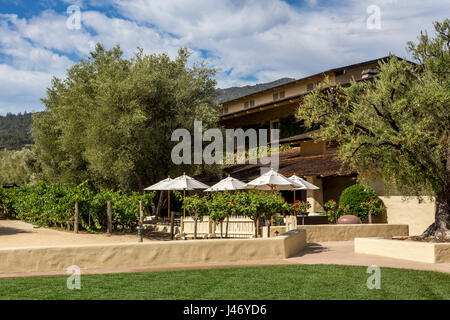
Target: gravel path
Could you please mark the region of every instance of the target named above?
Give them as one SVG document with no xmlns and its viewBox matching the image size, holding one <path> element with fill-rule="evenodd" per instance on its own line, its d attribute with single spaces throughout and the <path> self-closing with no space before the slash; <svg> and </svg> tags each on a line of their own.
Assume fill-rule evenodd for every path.
<svg viewBox="0 0 450 320">
<path fill-rule="evenodd" d="M 103 234 L 94 234 L 86 232 L 81 232 L 77 234 L 67 231 L 54 230 L 49 228 L 36 228 L 32 225 L 21 221 L 13 220 L 0 220 L 0 248 L 39 246 L 64 245 L 91 244 L 106 243 L 129 242 L 137 242 L 137 235 L 116 233 L 110 236 Z M 143 241 L 162 240 L 168 239 L 168 235 L 163 233 L 153 232 L 147 234 Z"/>
</svg>

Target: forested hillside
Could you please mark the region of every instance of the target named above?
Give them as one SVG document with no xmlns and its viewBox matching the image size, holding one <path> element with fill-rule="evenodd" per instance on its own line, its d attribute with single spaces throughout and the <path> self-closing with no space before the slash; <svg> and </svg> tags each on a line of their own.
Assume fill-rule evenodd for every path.
<svg viewBox="0 0 450 320">
<path fill-rule="evenodd" d="M 14 114 L 8 114 L 5 116 L 0 116 L 0 150 L 6 149 L 11 150 L 19 150 L 28 145 L 32 143 L 32 138 L 30 133 L 30 129 L 32 120 L 32 113 L 26 113 L 22 114 L 20 113 L 16 115 Z"/>
<path fill-rule="evenodd" d="M 11 150 L 19 150 L 28 145 L 34 143 L 30 133 L 30 129 L 32 121 L 32 113 L 26 113 L 22 114 L 18 114 L 8 114 L 5 116 L 0 116 L 0 150 L 6 149 Z M 271 82 L 258 84 L 250 86 L 237 87 L 233 87 L 222 89 L 217 89 L 216 102 L 220 103 L 243 96 L 263 90 L 292 81 L 292 78 L 282 78 Z"/>
</svg>

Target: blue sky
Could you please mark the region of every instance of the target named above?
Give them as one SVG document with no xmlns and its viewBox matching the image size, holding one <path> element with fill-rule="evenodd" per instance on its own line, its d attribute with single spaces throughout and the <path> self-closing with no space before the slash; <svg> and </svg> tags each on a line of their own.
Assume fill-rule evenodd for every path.
<svg viewBox="0 0 450 320">
<path fill-rule="evenodd" d="M 218 69 L 217 77 L 218 87 L 240 86 L 275 80 L 282 77 L 299 78 L 331 68 L 351 64 L 384 56 L 391 52 L 400 56 L 406 56 L 405 46 L 407 41 L 415 40 L 421 29 L 432 31 L 432 22 L 449 17 L 450 5 L 448 0 L 353 0 L 345 1 L 323 0 L 287 1 L 273 0 L 100 0 L 42 0 L 38 1 L 0 0 L 0 114 L 44 110 L 39 98 L 43 98 L 53 76 L 64 77 L 66 69 L 79 60 L 86 57 L 97 41 L 108 47 L 120 44 L 126 57 L 131 57 L 139 45 L 148 53 L 166 52 L 174 57 L 179 47 L 187 46 L 192 52 L 192 62 L 204 60 L 211 66 Z M 67 26 L 67 20 L 74 21 L 66 11 L 72 4 L 80 7 L 80 28 L 76 29 Z M 374 19 L 374 6 L 379 12 L 379 20 Z M 380 28 L 370 28 L 377 20 Z"/>
</svg>

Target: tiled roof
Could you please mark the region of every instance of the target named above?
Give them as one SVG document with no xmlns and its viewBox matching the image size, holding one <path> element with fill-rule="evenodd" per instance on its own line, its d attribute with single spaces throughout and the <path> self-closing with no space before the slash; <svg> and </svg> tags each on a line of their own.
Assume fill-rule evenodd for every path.
<svg viewBox="0 0 450 320">
<path fill-rule="evenodd" d="M 350 166 L 344 164 L 337 158 L 336 154 L 328 154 L 309 156 L 301 156 L 299 152 L 301 148 L 295 148 L 280 153 L 279 170 L 280 173 L 288 177 L 295 173 L 298 176 L 321 176 L 346 175 L 354 173 L 349 167 Z M 245 181 L 251 180 L 257 177 L 261 174 L 260 167 L 267 167 L 270 165 L 264 165 L 259 162 L 256 164 L 247 164 L 235 165 L 224 169 L 226 172 L 231 174 L 232 177 Z"/>
</svg>

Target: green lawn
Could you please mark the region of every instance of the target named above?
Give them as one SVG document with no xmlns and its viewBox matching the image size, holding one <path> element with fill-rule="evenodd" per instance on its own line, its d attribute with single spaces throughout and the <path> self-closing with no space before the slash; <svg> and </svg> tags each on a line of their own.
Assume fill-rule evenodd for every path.
<svg viewBox="0 0 450 320">
<path fill-rule="evenodd" d="M 0 299 L 450 299 L 450 274 L 434 272 L 387 268 L 381 268 L 381 289 L 367 289 L 366 282 L 370 274 L 366 274 L 366 267 L 330 265 L 284 265 L 282 266 L 272 266 L 193 270 L 91 275 L 81 275 L 81 290 L 67 290 L 66 276 L 5 279 L 0 279 Z"/>
</svg>

